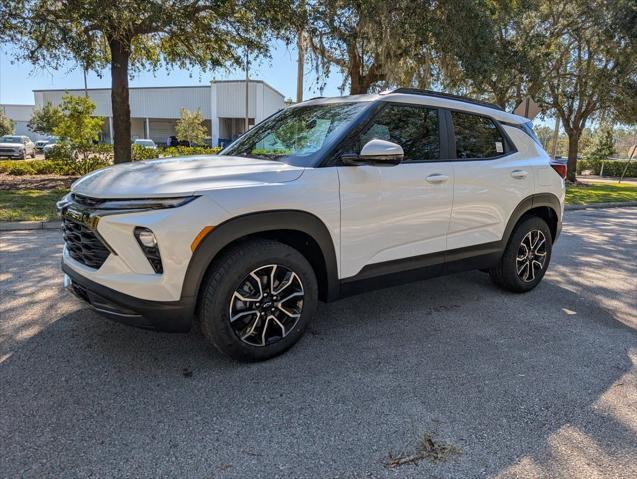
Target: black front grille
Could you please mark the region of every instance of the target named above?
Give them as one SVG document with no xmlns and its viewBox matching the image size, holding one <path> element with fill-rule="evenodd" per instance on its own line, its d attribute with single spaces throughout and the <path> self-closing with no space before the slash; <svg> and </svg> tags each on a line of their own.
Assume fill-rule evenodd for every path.
<svg viewBox="0 0 637 479">
<path fill-rule="evenodd" d="M 110 254 L 108 250 L 96 234 L 96 233 L 83 224 L 76 222 L 64 216 L 63 221 L 63 235 L 66 246 L 70 256 L 77 261 L 89 267 L 97 269 L 100 268 Z"/>
</svg>

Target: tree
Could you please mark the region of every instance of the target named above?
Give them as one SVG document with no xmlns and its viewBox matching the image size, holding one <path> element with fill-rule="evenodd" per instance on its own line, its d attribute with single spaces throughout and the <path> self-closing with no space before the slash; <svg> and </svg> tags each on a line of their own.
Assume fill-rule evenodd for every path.
<svg viewBox="0 0 637 479">
<path fill-rule="evenodd" d="M 605 160 L 616 153 L 614 134 L 612 127 L 605 125 L 598 129 L 591 148 L 589 149 L 588 158 L 595 160 Z"/>
<path fill-rule="evenodd" d="M 192 112 L 183 107 L 180 111 L 180 119 L 175 126 L 177 139 L 180 141 L 187 141 L 191 146 L 194 144 L 202 144 L 208 132 L 203 123 L 204 119 L 200 110 Z"/>
<path fill-rule="evenodd" d="M 95 105 L 89 98 L 73 96 L 67 93 L 63 97 L 60 107 L 61 114 L 57 125 L 53 130 L 54 134 L 68 141 L 74 149 L 84 152 L 88 151 L 96 141 L 104 123 L 103 118 L 93 117 L 92 115 L 95 109 Z"/>
<path fill-rule="evenodd" d="M 131 161 L 131 131 L 128 81 L 131 73 L 137 69 L 157 68 L 163 64 L 184 68 L 198 65 L 204 69 L 242 64 L 241 52 L 247 47 L 253 56 L 267 53 L 267 38 L 271 29 L 282 28 L 291 16 L 289 2 L 276 0 L 120 0 L 116 1 L 92 0 L 16 0 L 20 5 L 4 9 L 0 37 L 18 44 L 17 52 L 20 57 L 33 63 L 55 68 L 70 60 L 77 62 L 82 68 L 99 72 L 108 65 L 111 73 L 111 98 L 113 117 L 115 163 Z"/>
<path fill-rule="evenodd" d="M 595 116 L 612 109 L 614 96 L 620 93 L 620 86 L 625 78 L 636 74 L 635 54 L 626 38 L 609 23 L 611 3 L 601 0 L 543 0 L 537 19 L 537 27 L 547 35 L 541 47 L 543 88 L 539 100 L 545 110 L 554 110 L 561 120 L 568 139 L 568 180 L 575 181 L 576 165 L 580 139 L 587 121 Z"/>
<path fill-rule="evenodd" d="M 452 35 L 437 34 L 435 38 L 442 38 L 442 43 L 437 44 L 437 50 L 446 53 L 441 66 L 443 86 L 476 97 L 483 97 L 504 108 L 512 109 L 527 96 L 535 97 L 539 86 L 539 71 L 537 61 L 537 52 L 530 46 L 538 43 L 542 36 L 535 28 L 531 15 L 534 11 L 534 2 L 503 0 L 476 0 L 469 2 L 451 2 L 438 28 L 453 31 Z M 462 28 L 455 27 L 458 18 L 462 19 Z"/>
<path fill-rule="evenodd" d="M 14 133 L 15 129 L 15 122 L 6 116 L 4 108 L 0 108 L 0 136 L 8 135 Z"/>
<path fill-rule="evenodd" d="M 31 117 L 27 125 L 28 129 L 34 132 L 46 135 L 51 135 L 61 119 L 62 114 L 59 108 L 53 105 L 48 101 L 44 106 L 34 109 Z"/>
<path fill-rule="evenodd" d="M 308 3 L 308 17 L 307 38 L 317 72 L 326 76 L 332 67 L 340 69 L 349 85 L 351 94 L 367 93 L 373 86 L 405 85 L 426 86 L 430 84 L 433 57 L 429 47 L 430 37 L 428 16 L 432 14 L 434 2 L 430 0 L 411 1 L 407 0 L 397 0 L 390 2 L 383 0 L 325 0 Z"/>
</svg>

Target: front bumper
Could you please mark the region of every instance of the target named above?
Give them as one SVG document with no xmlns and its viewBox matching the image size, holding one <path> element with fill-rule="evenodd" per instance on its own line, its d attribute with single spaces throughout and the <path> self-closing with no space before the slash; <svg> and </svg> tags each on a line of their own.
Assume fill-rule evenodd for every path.
<svg viewBox="0 0 637 479">
<path fill-rule="evenodd" d="M 87 303 L 98 313 L 112 320 L 132 326 L 168 332 L 186 332 L 190 330 L 193 324 L 195 307 L 194 302 L 188 299 L 176 301 L 165 302 L 145 300 L 130 296 L 94 282 L 84 277 L 63 263 L 61 268 L 65 274 L 64 281 L 65 288 L 74 295 Z"/>
</svg>

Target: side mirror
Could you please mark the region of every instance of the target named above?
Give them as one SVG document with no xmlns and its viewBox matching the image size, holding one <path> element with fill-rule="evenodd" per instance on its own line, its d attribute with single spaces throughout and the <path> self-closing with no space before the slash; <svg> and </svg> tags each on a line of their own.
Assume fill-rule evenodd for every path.
<svg viewBox="0 0 637 479">
<path fill-rule="evenodd" d="M 370 164 L 378 166 L 394 166 L 400 164 L 404 156 L 403 148 L 399 145 L 389 141 L 377 139 L 372 139 L 363 146 L 359 155 L 355 155 L 351 154 L 343 155 L 342 159 L 345 164 L 355 166 L 357 165 Z"/>
</svg>

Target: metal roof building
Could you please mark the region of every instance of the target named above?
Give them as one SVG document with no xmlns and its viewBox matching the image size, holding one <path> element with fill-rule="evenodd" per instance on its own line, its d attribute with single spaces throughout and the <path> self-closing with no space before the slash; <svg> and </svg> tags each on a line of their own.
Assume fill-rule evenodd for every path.
<svg viewBox="0 0 637 479">
<path fill-rule="evenodd" d="M 226 144 L 244 132 L 246 104 L 245 91 L 245 80 L 213 81 L 209 86 L 144 87 L 130 87 L 129 98 L 131 113 L 131 140 L 139 138 L 151 138 L 157 143 L 165 143 L 168 137 L 175 134 L 175 125 L 180 116 L 180 109 L 185 108 L 192 111 L 200 110 L 204 118 L 213 145 Z M 261 80 L 250 80 L 248 87 L 248 104 L 249 124 L 253 125 L 284 107 L 285 96 Z M 95 115 L 106 118 L 102 134 L 102 141 L 112 142 L 112 115 L 110 89 L 87 89 L 88 95 L 96 105 Z M 59 89 L 55 90 L 34 90 L 35 107 L 40 107 L 49 102 L 57 106 L 66 92 L 78 96 L 86 94 L 84 89 Z M 10 106 L 6 106 L 7 114 L 11 119 Z M 34 108 L 29 105 L 20 105 L 25 108 Z"/>
</svg>

